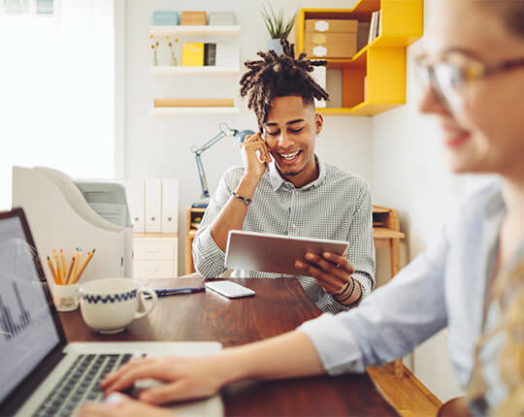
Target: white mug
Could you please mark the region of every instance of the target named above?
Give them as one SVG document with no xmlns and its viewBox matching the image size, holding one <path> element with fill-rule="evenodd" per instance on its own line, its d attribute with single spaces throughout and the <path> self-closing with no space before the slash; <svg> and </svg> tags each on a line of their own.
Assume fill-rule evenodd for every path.
<svg viewBox="0 0 524 417">
<path fill-rule="evenodd" d="M 118 333 L 124 330 L 126 326 L 136 319 L 144 317 L 152 310 L 157 300 L 157 296 L 154 290 L 143 287 L 141 283 L 127 278 L 107 278 L 88 282 L 81 285 L 79 290 L 80 306 L 82 316 L 85 322 L 88 326 L 101 333 L 110 334 Z M 138 311 L 139 307 L 139 298 L 141 299 L 145 309 L 144 311 Z M 151 299 L 146 299 L 145 294 L 149 295 Z"/>
</svg>

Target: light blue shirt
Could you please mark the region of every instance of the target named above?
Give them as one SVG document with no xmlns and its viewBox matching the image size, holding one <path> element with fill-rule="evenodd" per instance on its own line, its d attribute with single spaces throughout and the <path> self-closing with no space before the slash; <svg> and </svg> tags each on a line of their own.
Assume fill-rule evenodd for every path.
<svg viewBox="0 0 524 417">
<path fill-rule="evenodd" d="M 365 367 L 384 363 L 404 356 L 425 340 L 447 326 L 449 330 L 449 352 L 460 386 L 466 387 L 472 375 L 475 344 L 482 333 L 482 321 L 487 285 L 491 278 L 496 257 L 500 229 L 506 210 L 498 182 L 484 188 L 468 199 L 459 212 L 457 217 L 446 225 L 437 241 L 423 254 L 419 256 L 399 273 L 390 283 L 378 289 L 364 300 L 358 308 L 335 315 L 325 314 L 300 326 L 299 330 L 307 334 L 315 346 L 327 372 L 334 375 L 346 372 L 363 372 Z M 490 402 L 498 402 L 492 398 Z"/>
</svg>

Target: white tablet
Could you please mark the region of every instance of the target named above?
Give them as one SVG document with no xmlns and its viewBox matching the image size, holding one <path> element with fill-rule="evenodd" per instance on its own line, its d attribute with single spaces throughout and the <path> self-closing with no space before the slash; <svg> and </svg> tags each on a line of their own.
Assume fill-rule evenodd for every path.
<svg viewBox="0 0 524 417">
<path fill-rule="evenodd" d="M 276 273 L 295 275 L 301 275 L 301 271 L 297 270 L 294 265 L 295 261 L 304 259 L 304 255 L 308 251 L 320 254 L 325 251 L 329 251 L 341 255 L 345 254 L 349 242 L 343 241 L 329 240 L 250 232 L 234 230 L 230 231 L 227 245 L 225 263 L 226 268 L 252 271 Z"/>
</svg>

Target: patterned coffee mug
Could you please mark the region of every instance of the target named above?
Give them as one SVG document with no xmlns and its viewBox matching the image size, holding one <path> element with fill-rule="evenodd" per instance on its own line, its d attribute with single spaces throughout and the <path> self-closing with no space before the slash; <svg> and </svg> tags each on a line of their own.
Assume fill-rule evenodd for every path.
<svg viewBox="0 0 524 417">
<path fill-rule="evenodd" d="M 83 319 L 88 326 L 101 333 L 108 334 L 118 333 L 124 330 L 133 320 L 141 318 L 147 315 L 153 308 L 157 300 L 157 296 L 154 290 L 143 287 L 141 283 L 128 278 L 107 278 L 87 282 L 81 285 L 79 289 L 80 308 Z M 139 312 L 139 298 L 145 310 Z M 151 297 L 146 298 L 146 294 Z"/>
</svg>

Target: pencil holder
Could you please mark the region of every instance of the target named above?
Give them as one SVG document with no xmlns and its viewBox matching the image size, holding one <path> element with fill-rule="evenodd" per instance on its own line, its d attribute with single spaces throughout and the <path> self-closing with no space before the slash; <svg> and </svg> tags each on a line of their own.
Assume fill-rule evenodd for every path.
<svg viewBox="0 0 524 417">
<path fill-rule="evenodd" d="M 79 298 L 78 294 L 79 284 L 67 285 L 59 285 L 55 284 L 53 287 L 53 299 L 55 306 L 57 310 L 62 312 L 73 311 L 77 309 L 79 304 Z"/>
</svg>

